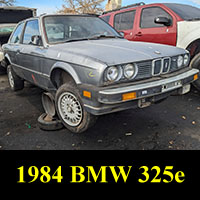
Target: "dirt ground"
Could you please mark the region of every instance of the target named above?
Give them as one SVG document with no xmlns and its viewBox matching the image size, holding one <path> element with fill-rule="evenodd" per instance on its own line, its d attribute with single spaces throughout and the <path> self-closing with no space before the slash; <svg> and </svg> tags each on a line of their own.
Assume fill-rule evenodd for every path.
<svg viewBox="0 0 200 200">
<path fill-rule="evenodd" d="M 98 120 L 95 126 L 90 129 L 86 132 L 81 134 L 74 134 L 65 129 L 57 131 L 44 131 L 40 130 L 37 124 L 37 119 L 44 111 L 42 107 L 41 98 L 42 90 L 34 86 L 27 84 L 24 90 L 17 92 L 12 92 L 9 87 L 6 75 L 0 75 L 0 149 L 3 150 L 75 150 L 149 150 L 167 150 L 165 149 L 185 150 L 200 149 L 200 93 L 193 88 L 189 94 L 182 96 L 172 96 L 163 102 L 144 109 L 134 109 L 112 114 L 101 116 Z"/>
</svg>

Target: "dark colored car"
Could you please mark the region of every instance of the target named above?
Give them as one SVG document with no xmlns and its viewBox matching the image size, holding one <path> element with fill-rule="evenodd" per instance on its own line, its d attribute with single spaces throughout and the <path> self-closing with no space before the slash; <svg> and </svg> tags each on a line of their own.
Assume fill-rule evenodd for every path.
<svg viewBox="0 0 200 200">
<path fill-rule="evenodd" d="M 165 99 L 173 93 L 183 94 L 190 91 L 190 83 L 197 79 L 199 70 L 189 68 L 189 54 L 186 50 L 170 46 L 150 43 L 138 42 L 131 42 L 122 38 L 120 34 L 109 25 L 99 18 L 91 15 L 46 15 L 20 22 L 9 39 L 8 43 L 3 46 L 7 68 L 9 82 L 12 90 L 19 90 L 24 88 L 24 80 L 28 81 L 52 93 L 55 97 L 55 105 L 57 113 L 60 119 L 67 128 L 73 132 L 83 132 L 95 122 L 96 116 L 119 111 L 131 108 L 142 108 Z"/>
</svg>

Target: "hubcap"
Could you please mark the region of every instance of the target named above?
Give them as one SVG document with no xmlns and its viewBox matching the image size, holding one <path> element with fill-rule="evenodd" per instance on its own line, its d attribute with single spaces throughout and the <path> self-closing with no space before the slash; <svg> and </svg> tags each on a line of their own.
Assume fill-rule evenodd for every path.
<svg viewBox="0 0 200 200">
<path fill-rule="evenodd" d="M 11 87 L 14 87 L 14 81 L 13 76 L 11 71 L 9 71 L 8 76 L 9 82 Z"/>
<path fill-rule="evenodd" d="M 69 125 L 74 127 L 79 125 L 81 123 L 83 115 L 82 108 L 80 103 L 76 97 L 72 94 L 68 92 L 65 92 L 59 97 L 58 102 L 58 109 L 61 116 L 65 123 Z"/>
</svg>

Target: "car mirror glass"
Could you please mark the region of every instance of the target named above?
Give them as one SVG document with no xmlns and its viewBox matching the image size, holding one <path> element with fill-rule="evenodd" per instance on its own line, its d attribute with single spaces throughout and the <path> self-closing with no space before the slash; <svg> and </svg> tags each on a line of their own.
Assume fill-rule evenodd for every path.
<svg viewBox="0 0 200 200">
<path fill-rule="evenodd" d="M 31 38 L 31 44 L 39 46 L 42 46 L 42 40 L 40 35 L 33 35 Z"/>
<path fill-rule="evenodd" d="M 154 21 L 156 24 L 162 24 L 166 26 L 170 26 L 171 24 L 171 20 L 169 18 L 165 17 L 156 17 Z"/>
</svg>

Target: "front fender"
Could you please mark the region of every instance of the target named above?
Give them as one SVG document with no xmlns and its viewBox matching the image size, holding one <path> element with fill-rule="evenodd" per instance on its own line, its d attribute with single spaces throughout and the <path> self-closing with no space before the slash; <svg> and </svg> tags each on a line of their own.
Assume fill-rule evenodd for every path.
<svg viewBox="0 0 200 200">
<path fill-rule="evenodd" d="M 73 67 L 69 64 L 67 63 L 60 62 L 56 62 L 51 69 L 50 76 L 51 77 L 53 71 L 57 69 L 61 69 L 69 74 L 73 78 L 76 83 L 76 84 L 80 84 L 81 83 L 80 79 L 77 74 Z"/>
<path fill-rule="evenodd" d="M 12 63 L 10 58 L 8 54 L 7 53 L 4 55 L 4 59 L 7 59 L 10 64 Z"/>
<path fill-rule="evenodd" d="M 183 48 L 186 49 L 189 45 L 190 44 L 194 41 L 198 39 L 200 39 L 200 34 L 199 36 L 200 30 L 200 21 L 180 21 L 182 22 L 178 22 L 178 32 L 177 39 L 178 37 L 177 43 L 177 47 Z"/>
</svg>

